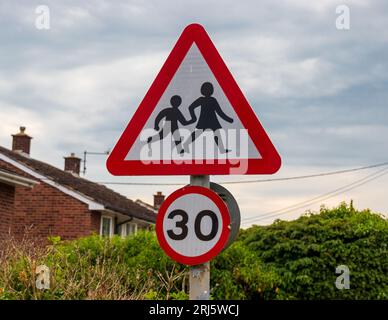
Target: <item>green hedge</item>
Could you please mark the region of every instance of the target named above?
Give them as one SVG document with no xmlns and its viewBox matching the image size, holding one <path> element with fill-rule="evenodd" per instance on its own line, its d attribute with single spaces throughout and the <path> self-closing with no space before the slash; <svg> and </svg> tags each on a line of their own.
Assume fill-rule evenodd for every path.
<svg viewBox="0 0 388 320">
<path fill-rule="evenodd" d="M 357 211 L 343 203 L 338 208 L 330 209 L 322 208 L 319 214 L 309 213 L 294 221 L 277 221 L 269 226 L 256 226 L 241 231 L 238 240 L 211 262 L 211 299 L 388 299 L 388 220 L 367 210 Z M 28 241 L 16 242 L 11 240 L 3 245 L 0 257 L 0 299 L 188 299 L 188 268 L 169 259 L 160 248 L 154 232 L 140 232 L 136 235 L 126 238 L 114 237 L 110 239 L 93 236 L 64 243 L 58 238 L 51 238 L 51 245 L 43 249 Z M 34 271 L 39 264 L 46 264 L 51 270 L 51 284 L 49 290 L 38 290 L 35 285 L 36 277 Z M 338 265 L 347 265 L 350 270 L 350 290 L 338 290 L 334 282 L 338 276 L 334 271 Z"/>
<path fill-rule="evenodd" d="M 140 232 L 136 235 L 124 239 L 120 237 L 104 238 L 97 236 L 92 236 L 69 242 L 62 242 L 57 238 L 51 238 L 52 244 L 43 252 L 33 252 L 22 243 L 17 245 L 17 251 L 14 246 L 7 260 L 0 261 L 0 299 L 188 299 L 188 267 L 176 263 L 166 256 L 159 246 L 154 232 Z M 271 271 L 267 271 L 247 248 L 237 242 L 213 261 L 211 266 L 212 278 L 212 286 L 211 297 L 219 299 L 245 299 L 256 293 L 261 297 L 276 297 L 276 278 Z M 36 278 L 34 274 L 35 266 L 45 263 L 51 270 L 51 284 L 49 290 L 36 290 L 35 285 Z"/>
<path fill-rule="evenodd" d="M 255 226 L 245 231 L 240 237 L 240 241 L 251 250 L 255 252 L 255 256 L 267 265 L 275 268 L 282 280 L 280 297 L 287 299 L 388 299 L 388 220 L 379 215 L 372 213 L 368 210 L 358 211 L 344 203 L 337 208 L 329 209 L 322 207 L 319 214 L 308 213 L 296 220 L 288 222 L 284 221 L 277 221 L 269 226 Z M 334 272 L 338 265 L 347 265 L 350 271 L 350 289 L 338 290 L 335 285 L 336 278 L 340 276 Z"/>
</svg>

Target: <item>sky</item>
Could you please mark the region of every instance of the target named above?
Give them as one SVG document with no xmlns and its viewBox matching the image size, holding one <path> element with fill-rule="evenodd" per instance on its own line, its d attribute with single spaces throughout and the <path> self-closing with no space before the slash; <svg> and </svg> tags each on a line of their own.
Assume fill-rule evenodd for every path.
<svg viewBox="0 0 388 320">
<path fill-rule="evenodd" d="M 185 26 L 195 22 L 204 26 L 282 158 L 282 168 L 274 176 L 212 176 L 211 181 L 221 183 L 225 182 L 287 177 L 360 167 L 388 161 L 388 61 L 388 1 L 346 0 L 350 12 L 349 29 L 338 29 L 335 24 L 339 16 L 336 9 L 343 1 L 280 0 L 230 1 L 198 1 L 87 1 L 22 1 L 1 0 L 0 5 L 0 145 L 10 148 L 12 135 L 22 125 L 27 127 L 27 133 L 33 136 L 31 152 L 32 157 L 63 168 L 63 157 L 73 152 L 82 157 L 84 150 L 99 152 L 111 150 L 144 96 Z M 383 168 L 374 168 L 345 174 L 298 180 L 237 184 L 225 184 L 239 203 L 244 228 L 253 224 L 269 224 L 275 219 L 295 219 L 307 210 L 318 210 L 322 204 L 331 207 L 352 199 L 356 208 L 369 208 L 384 215 L 388 213 L 386 197 L 388 174 L 339 195 L 311 203 L 307 201 L 369 176 Z M 155 183 L 189 183 L 189 176 L 113 177 L 105 167 L 106 157 L 89 155 L 87 159 L 87 179 L 100 182 Z M 180 186 L 157 186 L 109 185 L 114 189 L 134 200 L 139 199 L 152 203 L 152 195 L 158 191 L 169 194 Z M 35 26 L 40 13 L 35 11 L 39 5 L 47 5 L 50 15 L 50 28 L 41 30 Z M 282 209 L 302 202 L 307 202 L 288 212 Z"/>
</svg>

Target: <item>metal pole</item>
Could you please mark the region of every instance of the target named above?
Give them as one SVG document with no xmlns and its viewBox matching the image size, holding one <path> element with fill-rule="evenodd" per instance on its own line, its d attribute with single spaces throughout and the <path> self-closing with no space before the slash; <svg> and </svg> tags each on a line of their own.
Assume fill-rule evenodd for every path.
<svg viewBox="0 0 388 320">
<path fill-rule="evenodd" d="M 210 292 L 210 262 L 203 263 L 205 264 L 190 267 L 189 288 L 189 300 L 209 300 Z M 191 175 L 190 178 L 190 185 L 199 186 L 210 188 L 210 175 Z"/>
</svg>

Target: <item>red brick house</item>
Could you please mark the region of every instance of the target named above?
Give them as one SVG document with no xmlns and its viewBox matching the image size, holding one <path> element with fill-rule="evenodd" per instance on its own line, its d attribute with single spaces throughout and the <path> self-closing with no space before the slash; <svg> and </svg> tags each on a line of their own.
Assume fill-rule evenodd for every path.
<svg viewBox="0 0 388 320">
<path fill-rule="evenodd" d="M 48 164 L 29 157 L 31 138 L 25 132 L 25 128 L 21 127 L 18 134 L 13 135 L 12 151 L 0 146 L 0 238 L 5 238 L 9 233 L 20 239 L 27 231 L 31 235 L 45 239 L 49 236 L 59 236 L 63 239 L 72 239 L 89 235 L 93 233 L 104 235 L 120 234 L 124 236 L 134 232 L 139 228 L 147 228 L 156 221 L 156 210 L 153 206 L 147 205 L 140 201 L 135 202 L 106 187 L 83 178 L 79 176 L 81 159 L 74 156 L 65 157 L 65 171 Z M 154 200 L 163 201 L 158 192 Z"/>
</svg>

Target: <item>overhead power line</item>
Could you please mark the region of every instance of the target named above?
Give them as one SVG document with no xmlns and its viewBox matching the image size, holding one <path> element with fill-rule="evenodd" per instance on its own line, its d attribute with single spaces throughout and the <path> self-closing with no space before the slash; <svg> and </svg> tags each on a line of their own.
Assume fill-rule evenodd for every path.
<svg viewBox="0 0 388 320">
<path fill-rule="evenodd" d="M 265 213 L 265 214 L 243 219 L 244 222 L 249 222 L 267 219 L 283 215 L 298 209 L 300 209 L 313 204 L 318 203 L 324 200 L 326 200 L 338 195 L 354 189 L 361 186 L 382 176 L 388 173 L 388 169 L 383 169 L 373 174 L 358 180 L 354 182 L 324 194 L 302 202 L 277 210 Z"/>
<path fill-rule="evenodd" d="M 227 181 L 221 183 L 225 185 L 240 184 L 257 183 L 268 182 L 283 181 L 304 179 L 342 174 L 364 170 L 380 167 L 387 166 L 388 162 L 382 162 L 384 163 L 379 163 L 371 165 L 354 168 L 349 169 L 332 171 L 314 174 L 277 178 L 259 179 L 249 180 Z M 158 182 L 160 183 L 152 182 L 108 182 L 99 182 L 97 183 L 108 185 L 120 185 L 143 186 L 171 186 L 184 185 L 187 183 L 181 182 L 174 182 L 166 183 Z"/>
<path fill-rule="evenodd" d="M 358 171 L 375 168 L 378 167 L 387 166 L 388 162 L 382 162 L 384 163 L 380 163 L 366 166 L 349 169 L 333 171 L 307 175 L 294 176 L 279 178 L 258 179 L 254 180 L 250 180 L 234 181 L 225 182 L 222 184 L 229 184 L 250 183 L 271 182 L 277 181 L 281 181 L 294 180 L 311 178 L 327 176 L 348 173 Z"/>
<path fill-rule="evenodd" d="M 388 174 L 388 167 L 378 171 L 361 179 L 359 179 L 351 183 L 321 195 L 305 201 L 297 203 L 293 205 L 285 207 L 281 209 L 268 212 L 264 214 L 242 219 L 243 224 L 250 223 L 256 221 L 260 221 L 281 216 L 289 213 L 295 210 L 303 208 L 310 205 L 318 203 L 359 187 L 363 185 L 379 178 L 387 174 Z"/>
</svg>

